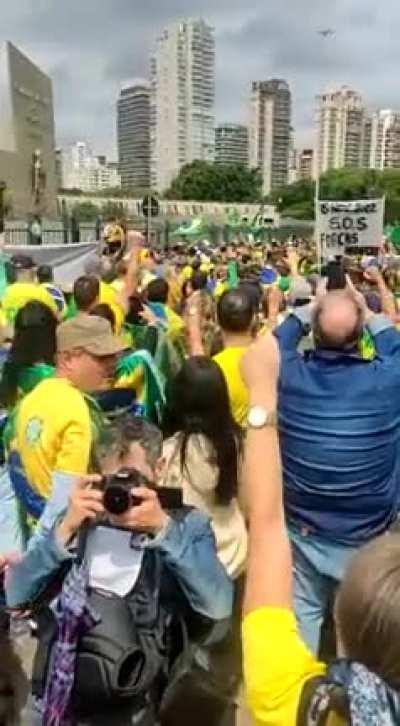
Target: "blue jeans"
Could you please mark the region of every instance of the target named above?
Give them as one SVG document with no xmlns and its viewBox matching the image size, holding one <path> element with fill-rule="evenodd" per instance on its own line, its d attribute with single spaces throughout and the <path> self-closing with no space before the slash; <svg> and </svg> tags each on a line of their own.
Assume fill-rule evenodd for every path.
<svg viewBox="0 0 400 726">
<path fill-rule="evenodd" d="M 342 579 L 348 563 L 358 549 L 322 540 L 311 533 L 304 534 L 293 527 L 289 527 L 289 534 L 292 546 L 294 586 L 294 605 L 301 636 L 311 651 L 317 656 L 319 650 L 321 627 L 325 616 L 334 599 L 335 593 L 338 585 Z"/>
</svg>

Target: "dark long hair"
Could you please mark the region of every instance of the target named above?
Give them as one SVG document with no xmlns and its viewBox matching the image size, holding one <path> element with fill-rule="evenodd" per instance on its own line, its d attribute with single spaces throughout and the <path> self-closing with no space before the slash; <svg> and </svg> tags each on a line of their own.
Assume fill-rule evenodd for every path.
<svg viewBox="0 0 400 726">
<path fill-rule="evenodd" d="M 198 356 L 189 359 L 184 363 L 180 371 L 167 387 L 167 404 L 164 419 L 164 435 L 171 436 L 178 432 L 183 434 L 181 453 L 181 469 L 185 468 L 188 441 L 191 434 L 203 434 L 213 444 L 219 475 L 215 495 L 217 504 L 228 505 L 238 492 L 238 472 L 242 435 L 241 430 L 232 417 L 226 381 L 220 368 L 213 360 Z"/>
<path fill-rule="evenodd" d="M 5 365 L 0 383 L 0 404 L 6 407 L 14 405 L 17 398 L 19 376 L 24 369 L 36 363 L 43 363 L 54 366 L 56 350 L 56 333 L 57 321 L 51 310 L 44 304 L 38 301 L 31 301 L 18 311 L 15 321 L 14 339 Z"/>
</svg>

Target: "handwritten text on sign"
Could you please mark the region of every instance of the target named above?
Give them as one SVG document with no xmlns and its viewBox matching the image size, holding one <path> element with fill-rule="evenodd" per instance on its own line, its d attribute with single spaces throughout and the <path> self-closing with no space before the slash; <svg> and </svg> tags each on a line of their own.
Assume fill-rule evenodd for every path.
<svg viewBox="0 0 400 726">
<path fill-rule="evenodd" d="M 344 253 L 347 247 L 380 247 L 382 238 L 384 218 L 384 199 L 376 200 L 352 201 L 319 201 L 317 212 L 317 231 L 320 248 L 324 254 L 333 254 Z"/>
</svg>

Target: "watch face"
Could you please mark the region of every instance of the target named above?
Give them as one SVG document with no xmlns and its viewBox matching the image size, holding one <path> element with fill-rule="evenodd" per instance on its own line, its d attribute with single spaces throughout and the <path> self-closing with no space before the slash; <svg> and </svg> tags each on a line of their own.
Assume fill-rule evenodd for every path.
<svg viewBox="0 0 400 726">
<path fill-rule="evenodd" d="M 248 419 L 249 425 L 255 428 L 260 428 L 264 426 L 268 418 L 268 414 L 267 410 L 260 406 L 255 406 L 250 409 Z"/>
</svg>

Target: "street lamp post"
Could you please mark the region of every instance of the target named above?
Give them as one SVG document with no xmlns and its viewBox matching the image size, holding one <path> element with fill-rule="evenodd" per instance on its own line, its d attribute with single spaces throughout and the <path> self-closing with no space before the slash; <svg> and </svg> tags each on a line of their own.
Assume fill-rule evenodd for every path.
<svg viewBox="0 0 400 726">
<path fill-rule="evenodd" d="M 4 232 L 4 224 L 5 210 L 4 197 L 4 193 L 7 187 L 6 183 L 4 181 L 0 181 L 0 234 Z"/>
</svg>

